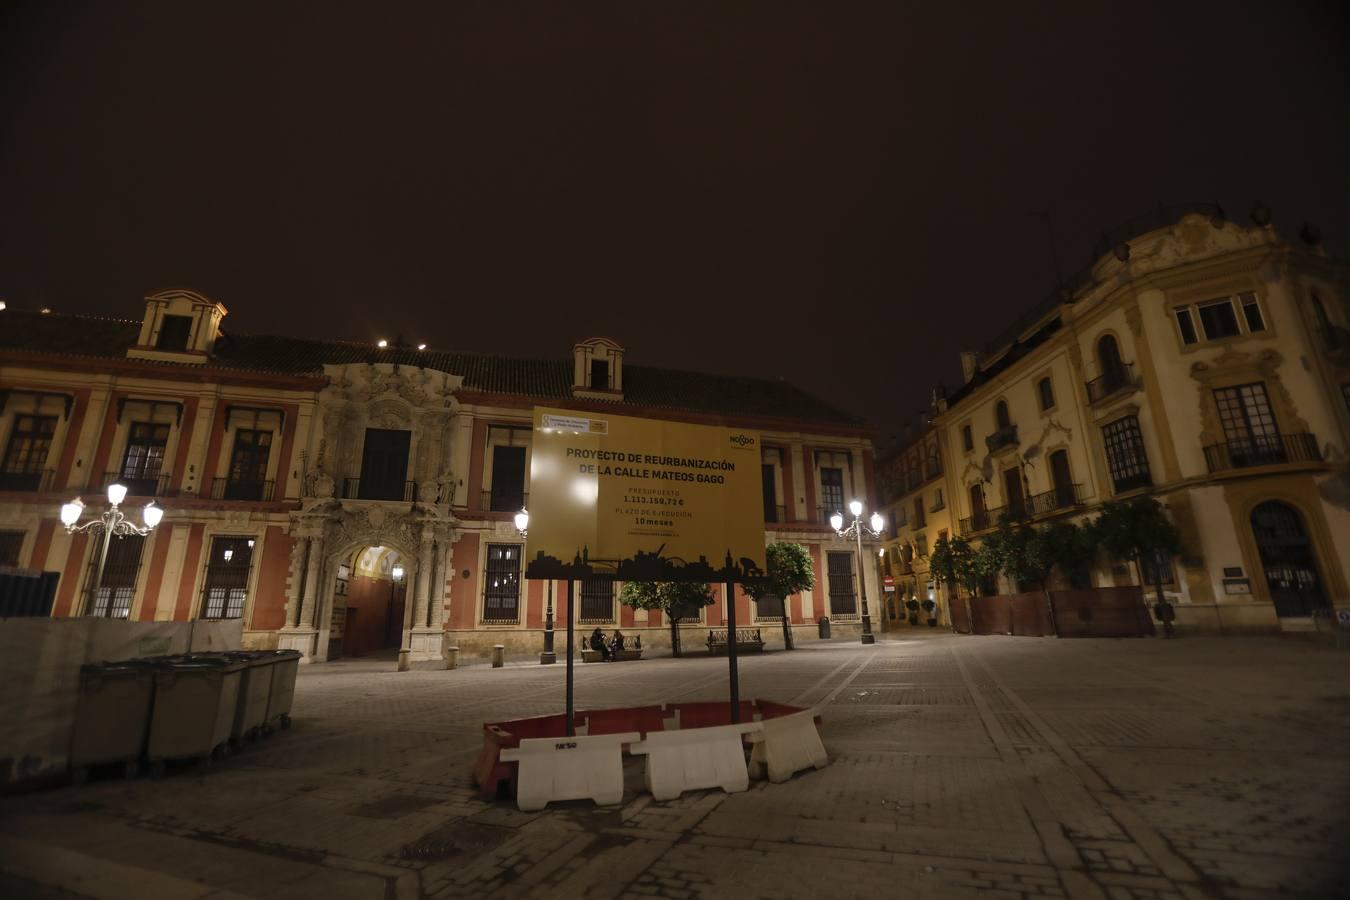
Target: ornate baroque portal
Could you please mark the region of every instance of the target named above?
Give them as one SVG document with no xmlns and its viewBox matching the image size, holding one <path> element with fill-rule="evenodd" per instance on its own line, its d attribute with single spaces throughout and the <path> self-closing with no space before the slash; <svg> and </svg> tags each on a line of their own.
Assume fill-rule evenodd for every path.
<svg viewBox="0 0 1350 900">
<path fill-rule="evenodd" d="M 414 660 L 441 658 L 444 638 L 444 591 L 446 559 L 455 536 L 455 521 L 449 509 L 455 480 L 449 468 L 454 419 L 459 407 L 454 395 L 463 379 L 439 371 L 389 364 L 355 364 L 324 367 L 330 382 L 319 397 L 319 445 L 314 450 L 314 465 L 305 473 L 303 507 L 291 515 L 290 534 L 294 540 L 286 623 L 279 636 L 279 646 L 301 650 L 309 661 L 327 659 L 334 618 L 334 590 L 338 565 L 363 547 L 381 545 L 395 549 L 406 561 L 412 590 L 403 625 L 402 645 Z M 362 499 L 358 478 L 367 428 L 409 432 L 405 480 L 409 485 L 409 500 Z"/>
</svg>

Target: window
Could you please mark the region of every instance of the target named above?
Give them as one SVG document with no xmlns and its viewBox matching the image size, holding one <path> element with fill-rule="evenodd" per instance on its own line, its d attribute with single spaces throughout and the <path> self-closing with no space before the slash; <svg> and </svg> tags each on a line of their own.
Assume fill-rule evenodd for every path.
<svg viewBox="0 0 1350 900">
<path fill-rule="evenodd" d="M 1208 340 L 1238 336 L 1240 331 L 1236 314 L 1230 299 L 1226 299 L 1203 304 L 1197 306 L 1203 332 Z"/>
<path fill-rule="evenodd" d="M 358 495 L 360 499 L 411 501 L 409 486 L 406 481 L 411 431 L 366 428 Z"/>
<path fill-rule="evenodd" d="M 914 514 L 912 522 L 914 528 L 920 528 L 925 527 L 926 521 L 922 495 L 914 498 L 913 504 Z"/>
<path fill-rule="evenodd" d="M 518 544 L 489 544 L 487 548 L 485 578 L 485 595 L 483 621 L 491 623 L 514 623 L 519 621 L 520 556 L 522 546 Z"/>
<path fill-rule="evenodd" d="M 894 524 L 896 528 L 907 525 L 907 512 L 903 503 L 898 503 L 894 508 Z"/>
<path fill-rule="evenodd" d="M 936 488 L 932 511 L 936 512 L 945 508 L 945 502 L 944 493 L 942 488 Z"/>
<path fill-rule="evenodd" d="M 927 557 L 928 553 L 925 533 L 917 533 L 914 539 L 916 556 Z"/>
<path fill-rule="evenodd" d="M 193 320 L 191 316 L 171 315 L 163 315 L 155 348 L 167 351 L 183 351 L 187 350 Z"/>
<path fill-rule="evenodd" d="M 1000 400 L 995 406 L 996 425 L 999 430 L 1006 429 L 1011 426 L 1009 411 L 1006 401 Z"/>
<path fill-rule="evenodd" d="M 608 360 L 597 360 L 593 359 L 591 362 L 591 379 L 590 384 L 592 389 L 597 390 L 607 390 L 610 388 Z"/>
<path fill-rule="evenodd" d="M 1117 493 L 1151 484 L 1151 475 L 1139 425 L 1136 416 L 1126 416 L 1102 427 L 1110 473 Z"/>
<path fill-rule="evenodd" d="M 593 577 L 582 582 L 581 589 L 580 621 L 585 624 L 605 624 L 614 622 L 614 579 L 609 577 Z"/>
<path fill-rule="evenodd" d="M 490 494 L 489 511 L 516 512 L 525 506 L 525 482 L 526 448 L 522 446 L 509 446 L 495 445 L 493 449 L 492 473 Z"/>
<path fill-rule="evenodd" d="M 843 470 L 839 468 L 827 467 L 821 467 L 820 472 L 822 495 L 823 518 L 827 519 L 831 515 L 836 512 L 842 513 L 845 509 L 843 479 Z"/>
<path fill-rule="evenodd" d="M 203 597 L 202 618 L 240 618 L 244 610 L 250 576 L 254 539 L 247 537 L 218 537 L 213 540 L 203 587 Z"/>
<path fill-rule="evenodd" d="M 776 498 L 776 471 L 773 463 L 762 463 L 762 486 L 764 519 L 766 523 L 774 523 L 778 521 Z"/>
<path fill-rule="evenodd" d="M 966 425 L 962 427 L 962 441 L 964 450 L 968 452 L 974 449 L 972 430 L 970 425 Z"/>
<path fill-rule="evenodd" d="M 1197 343 L 1198 339 L 1190 309 L 1186 307 L 1181 307 L 1174 310 L 1182 338 L 1184 344 L 1189 345 Z"/>
<path fill-rule="evenodd" d="M 1233 464 L 1241 466 L 1285 462 L 1283 444 L 1269 402 L 1264 384 L 1260 382 L 1214 390 L 1228 453 Z"/>
<path fill-rule="evenodd" d="M 236 430 L 234 444 L 224 492 L 219 499 L 242 500 L 265 500 L 264 493 L 272 435 L 272 431 L 240 428 Z"/>
<path fill-rule="evenodd" d="M 119 537 L 113 537 L 109 545 L 101 581 L 93 591 L 87 611 L 88 615 L 112 618 L 128 618 L 135 592 L 140 562 L 145 538 L 136 534 Z M 92 547 L 88 583 L 93 584 L 101 550 L 99 540 L 107 539 L 102 534 Z"/>
<path fill-rule="evenodd" d="M 1242 306 L 1248 332 L 1256 332 L 1263 331 L 1265 327 L 1261 310 L 1255 294 L 1249 292 L 1239 295 L 1239 300 Z"/>
<path fill-rule="evenodd" d="M 56 416 L 16 415 L 0 472 L 0 490 L 34 491 L 42 488 L 43 474 L 56 426 Z"/>
<path fill-rule="evenodd" d="M 127 487 L 131 495 L 154 496 L 158 494 L 159 479 L 164 459 L 170 428 L 168 424 L 133 422 L 130 427 L 122 466 L 118 478 Z"/>
<path fill-rule="evenodd" d="M 1038 381 L 1038 390 L 1041 410 L 1049 410 L 1055 406 L 1055 401 L 1052 382 L 1050 377 L 1046 376 Z"/>
<path fill-rule="evenodd" d="M 938 476 L 942 473 L 941 457 L 936 448 L 930 448 L 927 459 L 928 473 L 928 478 L 934 478 Z"/>
<path fill-rule="evenodd" d="M 1099 340 L 1097 346 L 1097 359 L 1101 375 L 1109 377 L 1118 375 L 1125 369 L 1120 353 L 1118 344 L 1114 336 L 1110 334 L 1105 334 Z"/>
<path fill-rule="evenodd" d="M 856 615 L 857 609 L 854 587 L 853 562 L 853 554 L 848 552 L 827 552 L 827 559 L 829 582 L 829 597 L 831 613 L 835 615 Z"/>
<path fill-rule="evenodd" d="M 1010 519 L 1017 520 L 1026 517 L 1026 509 L 1021 470 L 1015 467 L 1004 470 L 1003 475 L 1005 508 L 1006 514 Z"/>
<path fill-rule="evenodd" d="M 25 532 L 19 531 L 2 531 L 0 535 L 0 566 L 19 566 L 19 556 Z"/>
<path fill-rule="evenodd" d="M 1141 568 L 1146 585 L 1155 585 L 1159 583 L 1166 585 L 1174 583 L 1172 560 L 1165 552 L 1160 551 L 1156 556 L 1144 555 L 1140 557 Z"/>
<path fill-rule="evenodd" d="M 1342 383 L 1342 393 L 1344 401 L 1348 410 L 1350 410 L 1350 382 Z"/>
<path fill-rule="evenodd" d="M 1049 455 L 1049 460 L 1054 492 L 1055 508 L 1061 508 L 1075 504 L 1077 500 L 1077 491 L 1073 482 L 1067 450 L 1061 449 L 1053 452 Z"/>
</svg>

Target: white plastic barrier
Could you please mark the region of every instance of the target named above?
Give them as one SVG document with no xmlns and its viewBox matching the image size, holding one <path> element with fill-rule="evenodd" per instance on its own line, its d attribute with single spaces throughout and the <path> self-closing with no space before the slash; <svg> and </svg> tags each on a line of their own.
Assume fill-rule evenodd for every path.
<svg viewBox="0 0 1350 900">
<path fill-rule="evenodd" d="M 623 801 L 622 747 L 640 741 L 640 733 L 632 732 L 606 735 L 527 739 L 520 741 L 519 747 L 500 750 L 500 760 L 519 762 L 516 783 L 518 809 L 524 811 L 542 810 L 551 801 L 590 799 L 599 805 L 616 805 Z"/>
<path fill-rule="evenodd" d="M 678 731 L 649 732 L 646 739 L 630 748 L 631 754 L 647 754 L 646 784 L 654 799 L 661 801 L 676 799 L 686 790 L 719 787 L 729 793 L 747 790 L 749 781 L 741 735 L 760 731 L 762 723 L 748 722 Z"/>
<path fill-rule="evenodd" d="M 809 768 L 822 768 L 828 764 L 828 757 L 813 719 L 819 714 L 814 708 L 789 715 L 767 719 L 758 723 L 763 729 L 750 735 L 754 743 L 750 763 L 751 774 L 757 779 L 764 777 L 765 772 L 772 783 L 784 782 L 797 772 Z"/>
</svg>

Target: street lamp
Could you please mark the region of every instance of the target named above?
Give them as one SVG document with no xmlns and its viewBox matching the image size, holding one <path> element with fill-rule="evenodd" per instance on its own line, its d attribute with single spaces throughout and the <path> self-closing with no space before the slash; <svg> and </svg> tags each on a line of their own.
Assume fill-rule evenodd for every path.
<svg viewBox="0 0 1350 900">
<path fill-rule="evenodd" d="M 854 538 L 856 542 L 856 558 L 862 609 L 862 627 L 861 644 L 875 644 L 875 638 L 872 632 L 866 594 L 862 545 L 864 531 L 872 538 L 880 538 L 885 524 L 883 517 L 878 512 L 873 512 L 870 518 L 870 527 L 862 521 L 863 503 L 855 498 L 848 506 L 854 520 L 847 528 L 843 528 L 844 516 L 838 511 L 830 516 L 830 524 L 840 538 Z"/>
<path fill-rule="evenodd" d="M 83 524 L 78 523 L 85 506 L 80 497 L 61 506 L 60 519 L 70 534 L 91 532 L 103 534 L 98 565 L 93 586 L 94 593 L 101 585 L 104 568 L 111 538 L 131 535 L 144 536 L 150 533 L 162 520 L 163 510 L 152 501 L 144 507 L 142 515 L 145 524 L 141 526 L 135 525 L 125 516 L 120 507 L 127 495 L 128 487 L 114 482 L 107 487 L 109 508 L 98 517 Z"/>
<path fill-rule="evenodd" d="M 553 579 L 549 578 L 547 584 L 547 596 L 546 615 L 544 635 L 544 649 L 540 655 L 540 664 L 547 665 L 556 663 L 556 655 L 554 646 Z M 522 508 L 519 512 L 514 515 L 514 523 L 519 535 L 523 538 L 527 537 L 528 533 L 529 514 L 526 508 Z"/>
</svg>

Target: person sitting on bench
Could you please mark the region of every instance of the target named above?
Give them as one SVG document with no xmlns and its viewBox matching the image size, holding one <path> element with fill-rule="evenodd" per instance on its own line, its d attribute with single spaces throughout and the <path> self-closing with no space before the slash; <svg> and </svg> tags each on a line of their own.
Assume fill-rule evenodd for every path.
<svg viewBox="0 0 1350 900">
<path fill-rule="evenodd" d="M 616 628 L 610 644 L 611 649 L 612 659 L 616 658 L 625 650 L 625 638 L 620 631 Z"/>
<path fill-rule="evenodd" d="M 590 639 L 590 644 L 592 649 L 601 653 L 603 662 L 612 660 L 612 654 L 604 635 L 603 631 L 597 626 L 592 633 Z"/>
</svg>

